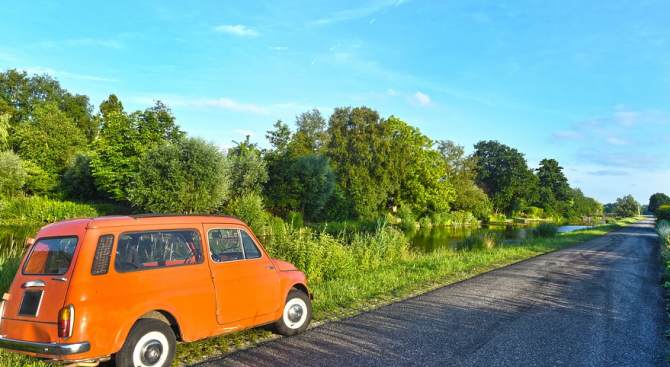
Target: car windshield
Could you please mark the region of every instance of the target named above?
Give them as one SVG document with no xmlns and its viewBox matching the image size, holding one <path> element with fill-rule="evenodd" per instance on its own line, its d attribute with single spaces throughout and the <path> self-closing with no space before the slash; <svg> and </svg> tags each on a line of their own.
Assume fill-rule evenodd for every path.
<svg viewBox="0 0 670 367">
<path fill-rule="evenodd" d="M 62 237 L 60 238 L 51 238 L 41 239 L 34 245 L 30 255 L 23 269 L 23 274 L 28 275 L 40 275 L 44 274 L 53 275 L 60 275 L 64 274 L 69 270 L 71 263 L 78 241 L 77 237 Z"/>
</svg>

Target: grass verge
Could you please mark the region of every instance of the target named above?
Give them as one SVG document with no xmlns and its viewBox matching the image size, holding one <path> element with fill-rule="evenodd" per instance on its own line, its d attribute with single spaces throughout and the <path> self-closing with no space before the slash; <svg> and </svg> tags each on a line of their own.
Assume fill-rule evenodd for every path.
<svg viewBox="0 0 670 367">
<path fill-rule="evenodd" d="M 332 269 L 311 269 L 319 280 L 310 282 L 310 289 L 315 294 L 313 326 L 344 318 L 427 292 L 513 263 L 590 240 L 634 222 L 637 219 L 626 219 L 605 225 L 571 233 L 564 233 L 552 238 L 535 238 L 513 245 L 498 246 L 490 249 L 464 250 L 445 248 L 426 254 L 408 252 L 400 255 L 397 248 L 405 248 L 399 243 L 389 248 L 386 244 L 399 240 L 393 233 L 379 232 L 366 238 L 353 236 L 348 243 L 334 244 L 335 238 L 317 234 L 311 237 L 303 232 L 297 233 L 302 250 L 318 251 L 316 242 L 323 242 L 329 251 L 321 252 L 324 257 L 330 251 L 338 251 L 342 259 L 348 259 L 348 254 L 367 257 L 363 271 L 353 272 L 348 269 L 339 269 L 338 276 L 332 276 Z M 278 337 L 265 328 L 257 328 L 228 335 L 178 345 L 175 365 L 185 365 L 248 347 Z M 48 365 L 36 359 L 0 350 L 0 367 L 11 366 L 30 366 L 40 367 Z M 287 246 L 290 233 L 278 244 L 268 244 L 268 249 L 271 253 L 278 252 L 290 257 L 300 255 L 304 251 L 291 251 L 283 246 Z M 382 261 L 374 256 L 381 250 L 387 251 L 394 261 Z M 377 244 L 365 249 L 356 249 L 362 245 L 361 240 Z M 359 263 L 350 265 L 350 269 L 361 267 Z"/>
</svg>

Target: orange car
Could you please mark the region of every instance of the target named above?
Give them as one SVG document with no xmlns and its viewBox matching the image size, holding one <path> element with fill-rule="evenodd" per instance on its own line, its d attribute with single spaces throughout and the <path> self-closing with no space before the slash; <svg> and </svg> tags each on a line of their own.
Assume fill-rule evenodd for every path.
<svg viewBox="0 0 670 367">
<path fill-rule="evenodd" d="M 252 232 L 244 223 L 232 217 L 197 215 L 139 215 L 78 219 L 59 222 L 43 227 L 33 239 L 28 240 L 30 247 L 9 290 L 0 302 L 0 348 L 49 359 L 65 361 L 76 365 L 91 366 L 114 357 L 117 366 L 171 366 L 177 340 L 187 342 L 271 323 L 280 334 L 293 335 L 303 332 L 310 322 L 312 313 L 311 298 L 304 274 L 289 263 L 270 258 Z"/>
</svg>

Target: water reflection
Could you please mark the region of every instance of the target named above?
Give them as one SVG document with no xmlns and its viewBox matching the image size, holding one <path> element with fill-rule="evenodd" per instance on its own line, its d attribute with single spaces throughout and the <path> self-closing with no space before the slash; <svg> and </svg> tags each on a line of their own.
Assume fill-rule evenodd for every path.
<svg viewBox="0 0 670 367">
<path fill-rule="evenodd" d="M 528 224 L 510 225 L 502 225 L 475 227 L 470 226 L 462 227 L 432 228 L 425 228 L 407 231 L 405 233 L 412 243 L 412 247 L 423 252 L 431 252 L 442 247 L 457 247 L 458 243 L 470 236 L 485 230 L 493 231 L 500 234 L 504 242 L 508 243 L 513 242 L 517 242 L 527 238 L 529 232 L 539 225 L 539 222 L 533 222 Z M 568 225 L 557 228 L 560 233 L 569 232 L 581 229 L 589 228 L 591 226 L 575 225 Z"/>
</svg>

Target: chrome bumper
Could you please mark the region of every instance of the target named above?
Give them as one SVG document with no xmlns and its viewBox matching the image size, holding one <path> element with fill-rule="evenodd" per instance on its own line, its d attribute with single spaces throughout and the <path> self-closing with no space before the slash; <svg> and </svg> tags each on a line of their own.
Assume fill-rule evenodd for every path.
<svg viewBox="0 0 670 367">
<path fill-rule="evenodd" d="M 90 349 L 90 342 L 75 343 L 69 344 L 40 343 L 2 338 L 0 336 L 0 348 L 12 351 L 34 353 L 42 355 L 60 356 L 76 354 L 88 352 Z"/>
</svg>

